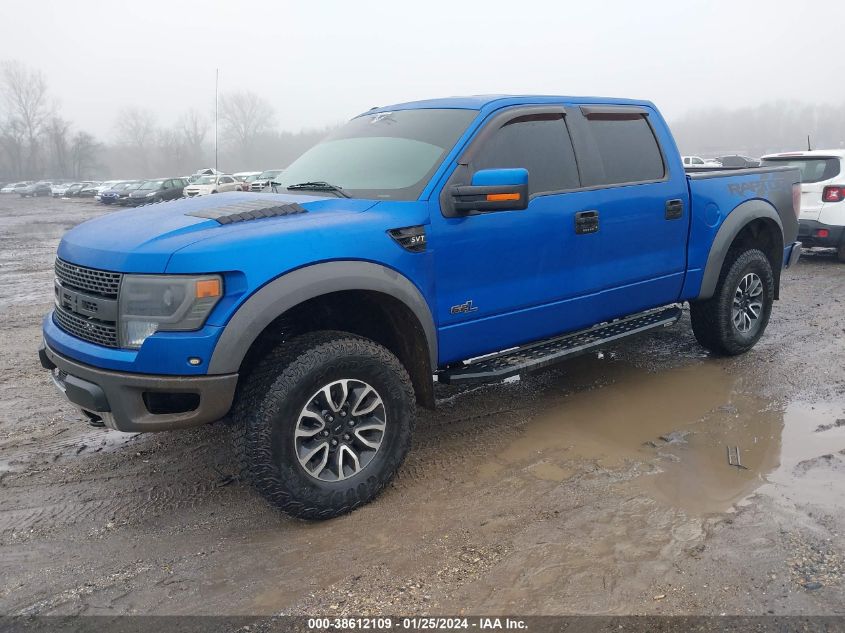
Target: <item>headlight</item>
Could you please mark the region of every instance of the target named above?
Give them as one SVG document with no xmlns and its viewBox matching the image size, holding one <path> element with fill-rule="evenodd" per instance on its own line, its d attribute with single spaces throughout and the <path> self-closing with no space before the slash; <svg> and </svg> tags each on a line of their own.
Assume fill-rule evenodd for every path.
<svg viewBox="0 0 845 633">
<path fill-rule="evenodd" d="M 195 277 L 167 275 L 124 275 L 119 294 L 120 345 L 126 348 L 139 348 L 148 337 L 158 331 L 188 331 L 200 329 L 223 293 L 222 278 L 215 274 Z"/>
</svg>

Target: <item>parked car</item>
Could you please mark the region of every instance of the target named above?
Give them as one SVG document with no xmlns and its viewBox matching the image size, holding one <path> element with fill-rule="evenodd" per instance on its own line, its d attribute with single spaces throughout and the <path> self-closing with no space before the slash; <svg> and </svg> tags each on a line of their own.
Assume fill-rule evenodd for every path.
<svg viewBox="0 0 845 633">
<path fill-rule="evenodd" d="M 799 224 L 799 239 L 808 247 L 836 248 L 839 261 L 845 263 L 845 150 L 814 150 L 770 155 L 762 157 L 762 166 L 788 166 L 800 170 L 802 179 Z"/>
<path fill-rule="evenodd" d="M 683 156 L 682 161 L 685 168 L 721 167 L 722 165 L 717 160 L 711 159 L 704 159 L 698 156 Z"/>
<path fill-rule="evenodd" d="M 69 186 L 65 192 L 64 197 L 79 197 L 80 192 L 85 188 L 95 183 L 93 183 L 86 181 L 83 182 L 75 183 Z"/>
<path fill-rule="evenodd" d="M 202 176 L 192 183 L 185 187 L 184 194 L 189 197 L 233 191 L 241 191 L 241 183 L 235 179 L 233 175 L 222 174 L 224 175 L 208 175 Z"/>
<path fill-rule="evenodd" d="M 251 183 L 262 173 L 254 170 L 254 172 L 239 172 L 232 175 L 241 183 L 241 191 L 249 191 Z"/>
<path fill-rule="evenodd" d="M 121 214 L 119 232 L 113 218 L 96 218 L 68 230 L 57 248 L 55 308 L 44 321 L 40 359 L 61 392 L 93 422 L 128 432 L 169 430 L 212 422 L 229 414 L 245 476 L 276 508 L 304 518 L 323 519 L 343 514 L 373 499 L 396 475 L 411 443 L 415 405 L 435 406 L 433 374 L 443 383 L 497 382 L 617 342 L 621 338 L 675 324 L 684 313 L 678 304 L 689 301 L 692 330 L 702 346 L 722 355 L 748 352 L 765 332 L 784 268 L 799 260 L 798 217 L 799 168 L 779 167 L 687 174 L 665 121 L 651 102 L 596 98 L 475 96 L 396 105 L 363 113 L 302 155 L 278 179 L 284 193 L 244 197 L 208 196 Z"/>
<path fill-rule="evenodd" d="M 90 197 L 92 198 L 97 195 L 98 191 L 98 187 L 102 184 L 98 181 L 86 183 L 77 193 L 77 197 Z"/>
<path fill-rule="evenodd" d="M 72 183 L 54 183 L 51 187 L 51 193 L 53 197 L 58 198 L 63 197 L 67 189 Z"/>
<path fill-rule="evenodd" d="M 52 183 L 45 181 L 39 181 L 23 188 L 18 191 L 21 197 L 33 197 L 52 196 Z"/>
<path fill-rule="evenodd" d="M 117 183 L 101 192 L 99 195 L 99 201 L 104 204 L 118 204 L 122 198 L 128 197 L 129 193 L 140 185 L 143 181 L 123 181 Z"/>
<path fill-rule="evenodd" d="M 285 169 L 275 169 L 273 170 L 267 170 L 260 173 L 250 184 L 250 191 L 255 192 L 259 192 L 270 187 L 270 183 L 274 181 L 279 176 L 284 173 Z"/>
<path fill-rule="evenodd" d="M 182 178 L 164 178 L 144 181 L 138 188 L 131 192 L 126 201 L 129 205 L 136 206 L 142 204 L 146 204 L 179 198 L 183 196 L 183 189 L 187 184 Z"/>
<path fill-rule="evenodd" d="M 20 193 L 20 191 L 31 184 L 33 184 L 29 181 L 21 181 L 23 182 L 11 183 L 0 189 L 0 193 Z"/>
<path fill-rule="evenodd" d="M 119 180 L 110 180 L 100 183 L 95 189 L 95 193 L 94 198 L 99 201 L 102 193 L 110 189 L 121 182 L 123 182 Z"/>
<path fill-rule="evenodd" d="M 127 187 L 119 193 L 116 203 L 121 206 L 131 206 L 130 201 L 130 196 L 133 192 L 138 190 L 142 186 L 145 181 L 141 180 L 142 181 L 137 181 Z"/>
<path fill-rule="evenodd" d="M 739 155 L 726 155 L 716 159 L 722 167 L 729 168 L 748 168 L 760 166 L 761 162 L 760 160 L 745 156 Z"/>
</svg>

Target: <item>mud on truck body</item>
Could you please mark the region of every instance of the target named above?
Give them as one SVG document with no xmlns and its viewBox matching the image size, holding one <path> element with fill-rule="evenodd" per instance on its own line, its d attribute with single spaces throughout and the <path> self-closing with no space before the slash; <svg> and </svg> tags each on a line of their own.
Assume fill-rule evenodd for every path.
<svg viewBox="0 0 845 633">
<path fill-rule="evenodd" d="M 687 174 L 667 125 L 652 103 L 632 100 L 559 97 L 469 97 L 401 104 L 372 110 L 357 117 L 294 162 L 279 178 L 276 194 L 231 193 L 161 203 L 97 218 L 70 230 L 60 243 L 56 261 L 56 307 L 44 318 L 41 361 L 65 396 L 93 422 L 126 432 L 170 430 L 226 419 L 232 424 L 245 477 L 275 506 L 298 517 L 327 519 L 374 499 L 397 472 L 410 446 L 416 406 L 434 407 L 434 379 L 447 383 L 498 380 L 536 369 L 629 336 L 675 323 L 687 301 L 697 341 L 717 355 L 747 352 L 764 332 L 779 289 L 781 269 L 797 261 L 802 246 L 796 241 L 799 174 L 794 168 L 774 167 Z"/>
</svg>

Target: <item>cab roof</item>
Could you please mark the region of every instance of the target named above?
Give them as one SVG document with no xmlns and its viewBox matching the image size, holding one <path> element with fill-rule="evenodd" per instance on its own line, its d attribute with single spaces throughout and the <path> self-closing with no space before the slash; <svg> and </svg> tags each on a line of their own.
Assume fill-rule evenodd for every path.
<svg viewBox="0 0 845 633">
<path fill-rule="evenodd" d="M 362 114 L 368 114 L 379 112 L 412 109 L 452 109 L 489 110 L 512 105 L 557 104 L 562 102 L 576 104 L 607 105 L 630 105 L 655 107 L 651 101 L 602 97 L 584 97 L 541 95 L 475 95 L 430 99 L 376 107 Z"/>
</svg>

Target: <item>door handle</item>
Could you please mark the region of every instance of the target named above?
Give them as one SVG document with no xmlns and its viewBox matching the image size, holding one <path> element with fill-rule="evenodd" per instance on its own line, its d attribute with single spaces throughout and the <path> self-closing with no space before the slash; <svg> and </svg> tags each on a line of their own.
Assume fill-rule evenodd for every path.
<svg viewBox="0 0 845 633">
<path fill-rule="evenodd" d="M 599 231 L 599 212 L 596 210 L 589 210 L 575 213 L 575 234 L 587 234 L 594 233 Z"/>
<path fill-rule="evenodd" d="M 683 201 L 680 199 L 671 199 L 666 202 L 665 207 L 665 220 L 673 220 L 680 219 L 683 215 Z"/>
</svg>

